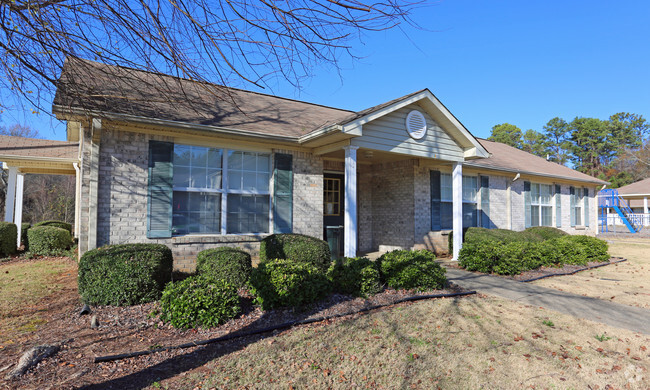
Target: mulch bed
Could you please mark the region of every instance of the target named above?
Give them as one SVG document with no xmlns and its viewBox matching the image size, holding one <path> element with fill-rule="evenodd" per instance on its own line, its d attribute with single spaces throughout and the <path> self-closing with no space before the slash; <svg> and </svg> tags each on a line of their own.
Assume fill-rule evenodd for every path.
<svg viewBox="0 0 650 390">
<path fill-rule="evenodd" d="M 601 267 L 626 261 L 627 259 L 619 257 L 611 257 L 608 261 L 602 262 L 590 262 L 583 266 L 581 265 L 565 265 L 562 267 L 542 267 L 538 269 L 527 271 L 520 274 L 511 276 L 507 275 L 492 274 L 490 275 L 523 282 L 530 282 L 549 277 L 571 275 L 583 271 Z M 445 266 L 454 268 L 463 269 L 457 262 L 444 262 Z M 473 273 L 481 274 L 478 271 Z"/>
<path fill-rule="evenodd" d="M 163 351 L 148 355 L 110 362 L 93 363 L 95 357 L 159 348 L 219 337 L 236 332 L 246 332 L 292 321 L 356 312 L 369 306 L 388 305 L 408 297 L 435 294 L 453 294 L 465 291 L 453 284 L 446 289 L 421 293 L 410 291 L 388 289 L 368 299 L 355 298 L 338 294 L 334 294 L 306 309 L 278 309 L 264 312 L 252 303 L 252 297 L 240 290 L 243 314 L 219 327 L 208 329 L 179 330 L 165 324 L 151 313 L 158 309 L 158 302 L 126 307 L 93 307 L 90 315 L 78 315 L 81 307 L 76 285 L 76 272 L 62 276 L 64 289 L 35 304 L 34 308 L 47 321 L 34 332 L 0 347 L 0 388 L 37 388 L 41 389 L 102 388 L 117 389 L 140 388 L 161 380 L 174 377 L 179 380 L 190 372 L 202 372 L 204 364 L 213 359 L 244 348 L 249 344 L 285 331 L 277 331 L 240 338 L 210 345 Z M 51 344 L 63 342 L 62 350 L 53 357 L 40 362 L 35 369 L 16 380 L 6 381 L 4 377 L 27 349 L 36 345 Z M 301 326 L 315 327 L 348 318 L 353 318 L 363 314 L 351 314 L 344 317 Z M 90 321 L 93 315 L 97 316 L 99 327 L 91 330 Z M 413 303 L 405 302 L 398 305 L 408 305 Z"/>
</svg>

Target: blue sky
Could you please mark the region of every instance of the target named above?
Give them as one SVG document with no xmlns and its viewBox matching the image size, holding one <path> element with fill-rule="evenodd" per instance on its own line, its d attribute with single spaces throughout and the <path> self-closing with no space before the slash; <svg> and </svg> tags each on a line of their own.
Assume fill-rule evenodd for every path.
<svg viewBox="0 0 650 390">
<path fill-rule="evenodd" d="M 577 116 L 605 118 L 622 111 L 640 114 L 650 119 L 650 1 L 519 1 L 440 0 L 416 11 L 413 18 L 423 29 L 408 27 L 364 35 L 361 42 L 354 42 L 354 52 L 363 58 L 354 61 L 342 60 L 340 73 L 331 68 L 317 67 L 313 78 L 307 80 L 299 91 L 281 80 L 270 80 L 271 89 L 264 92 L 341 108 L 360 110 L 424 88 L 429 88 L 476 137 L 488 137 L 492 126 L 506 121 L 525 129 L 540 130 L 547 121 L 556 116 L 569 120 Z M 16 112 L 2 113 L 2 126 L 18 122 L 37 128 L 44 138 L 65 139 L 65 127 L 48 117 Z"/>
</svg>

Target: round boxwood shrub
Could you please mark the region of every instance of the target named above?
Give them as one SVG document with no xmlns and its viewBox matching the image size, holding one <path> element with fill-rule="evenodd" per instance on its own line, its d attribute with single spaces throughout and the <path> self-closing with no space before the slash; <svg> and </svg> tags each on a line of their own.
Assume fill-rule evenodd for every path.
<svg viewBox="0 0 650 390">
<path fill-rule="evenodd" d="M 163 244 L 123 244 L 106 246 L 86 252 L 79 261 L 78 280 L 79 291 L 83 301 L 88 304 L 99 305 L 133 305 L 153 301 L 159 299 L 164 286 L 171 278 L 173 263 L 172 251 Z"/>
<path fill-rule="evenodd" d="M 396 250 L 384 254 L 378 259 L 381 276 L 388 286 L 397 289 L 413 289 L 421 291 L 432 289 L 442 289 L 446 284 L 445 269 L 435 262 L 435 255 L 429 251 L 423 250 L 416 251 L 406 250 Z"/>
<path fill-rule="evenodd" d="M 226 322 L 239 314 L 241 310 L 237 288 L 224 280 L 195 275 L 187 278 L 182 281 L 168 283 L 164 290 L 160 301 L 161 307 L 161 320 L 177 328 L 192 328 L 199 327 L 210 328 Z"/>
<path fill-rule="evenodd" d="M 327 242 L 313 237 L 299 234 L 273 234 L 263 239 L 260 248 L 260 262 L 273 259 L 288 259 L 295 262 L 312 264 L 324 272 L 328 269 L 331 261 L 330 251 Z"/>
<path fill-rule="evenodd" d="M 327 272 L 327 276 L 331 283 L 335 291 L 345 294 L 363 297 L 373 295 L 381 291 L 382 287 L 380 275 L 377 266 L 377 264 L 364 257 L 357 257 L 355 258 L 348 258 L 338 259 L 332 262 Z"/>
<path fill-rule="evenodd" d="M 56 255 L 69 248 L 72 243 L 72 238 L 70 232 L 65 229 L 53 226 L 38 226 L 30 228 L 27 232 L 30 252 L 39 255 Z"/>
<path fill-rule="evenodd" d="M 250 282 L 252 294 L 256 296 L 255 300 L 264 310 L 276 307 L 287 306 L 293 307 L 302 306 L 314 302 L 325 296 L 330 290 L 330 284 L 325 274 L 314 265 L 307 263 L 299 263 L 286 259 L 275 259 L 260 263 L 258 267 L 253 269 Z"/>
<path fill-rule="evenodd" d="M 197 258 L 197 273 L 206 277 L 213 279 L 221 279 L 238 288 L 244 286 L 250 278 L 252 267 L 251 257 L 248 253 L 236 248 L 232 248 L 222 247 L 224 248 L 207 249 L 198 253 Z"/>
<path fill-rule="evenodd" d="M 42 221 L 37 223 L 33 225 L 33 227 L 44 226 L 51 226 L 58 227 L 63 229 L 68 230 L 69 233 L 72 234 L 72 225 L 69 223 L 62 221 L 53 220 L 50 220 L 46 221 Z"/>
<path fill-rule="evenodd" d="M 2 221 L 0 224 L 0 256 L 5 256 L 13 254 L 17 248 L 17 226 L 10 222 L 6 222 Z"/>
</svg>

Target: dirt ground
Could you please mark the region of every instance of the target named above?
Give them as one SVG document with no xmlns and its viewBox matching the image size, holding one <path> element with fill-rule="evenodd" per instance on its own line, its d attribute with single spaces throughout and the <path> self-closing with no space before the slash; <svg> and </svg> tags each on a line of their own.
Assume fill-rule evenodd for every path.
<svg viewBox="0 0 650 390">
<path fill-rule="evenodd" d="M 42 283 L 53 286 L 53 291 L 34 295 L 29 305 L 2 313 L 0 326 L 19 315 L 32 314 L 40 318 L 31 329 L 4 332 L 0 347 L 0 388 L 69 389 L 76 388 L 101 389 L 160 388 L 178 389 L 231 388 L 536 388 L 650 388 L 650 337 L 501 299 L 477 295 L 404 303 L 369 312 L 210 345 L 170 351 L 105 363 L 93 363 L 95 357 L 131 351 L 146 350 L 226 335 L 240 329 L 257 329 L 274 323 L 335 312 L 350 308 L 389 302 L 406 294 L 389 291 L 369 302 L 336 296 L 305 311 L 288 310 L 264 313 L 244 298 L 244 314 L 219 328 L 182 331 L 168 327 L 150 314 L 157 307 L 155 303 L 124 308 L 92 308 L 100 323 L 99 329 L 90 329 L 90 316 L 79 316 L 80 303 L 76 286 L 76 263 L 66 259 L 16 260 L 0 264 L 0 276 L 19 262 L 37 265 L 46 260 L 65 265 L 53 273 L 41 275 Z M 19 379 L 10 381 L 4 379 L 23 352 L 31 346 L 62 342 L 62 350 Z M 7 279 L 0 278 L 0 301 L 11 302 L 5 295 Z"/>
<path fill-rule="evenodd" d="M 583 272 L 568 276 L 559 276 L 532 282 L 537 285 L 551 288 L 637 307 L 650 308 L 650 238 L 643 238 L 635 236 L 622 236 L 618 237 L 606 237 L 610 243 L 609 253 L 613 256 L 625 257 L 628 261 Z"/>
</svg>

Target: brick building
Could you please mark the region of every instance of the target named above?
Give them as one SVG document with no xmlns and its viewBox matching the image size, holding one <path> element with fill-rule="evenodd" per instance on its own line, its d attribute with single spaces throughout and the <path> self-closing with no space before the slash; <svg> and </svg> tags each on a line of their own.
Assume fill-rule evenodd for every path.
<svg viewBox="0 0 650 390">
<path fill-rule="evenodd" d="M 571 233 L 597 234 L 596 192 L 605 182 L 514 148 L 474 137 L 427 88 L 360 112 L 321 106 L 247 91 L 219 87 L 228 97 L 206 92 L 205 86 L 178 78 L 70 59 L 64 68 L 52 109 L 58 118 L 67 121 L 67 141 L 78 146 L 78 208 L 76 230 L 80 252 L 102 245 L 141 242 L 164 243 L 172 248 L 176 269 L 192 271 L 197 252 L 207 247 L 239 246 L 256 255 L 261 238 L 276 232 L 292 232 L 323 238 L 326 226 L 344 226 L 343 254 L 353 256 L 364 252 L 400 248 L 426 248 L 439 252 L 447 251 L 447 235 L 469 226 L 522 230 L 529 226 L 554 226 Z M 178 100 L 149 99 L 153 85 L 163 85 L 171 91 L 178 91 Z M 461 234 L 454 234 L 454 257 L 461 246 Z M 85 79 L 85 88 L 72 87 L 71 79 Z"/>
</svg>

